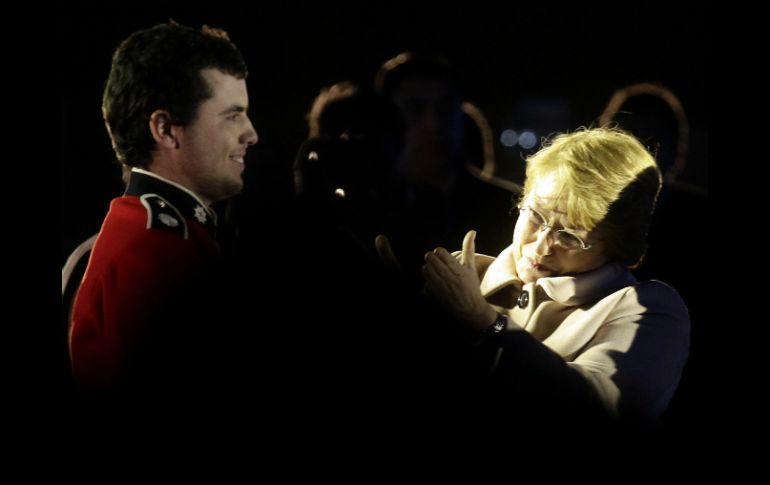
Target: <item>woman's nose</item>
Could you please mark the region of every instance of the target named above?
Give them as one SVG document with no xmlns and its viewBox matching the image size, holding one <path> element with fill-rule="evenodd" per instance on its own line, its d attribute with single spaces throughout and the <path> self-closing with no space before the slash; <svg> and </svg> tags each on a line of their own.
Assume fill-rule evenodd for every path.
<svg viewBox="0 0 770 485">
<path fill-rule="evenodd" d="M 551 253 L 551 249 L 554 242 L 554 238 L 552 236 L 552 229 L 547 226 L 544 227 L 542 226 L 538 229 L 535 250 L 538 255 L 547 255 Z"/>
</svg>

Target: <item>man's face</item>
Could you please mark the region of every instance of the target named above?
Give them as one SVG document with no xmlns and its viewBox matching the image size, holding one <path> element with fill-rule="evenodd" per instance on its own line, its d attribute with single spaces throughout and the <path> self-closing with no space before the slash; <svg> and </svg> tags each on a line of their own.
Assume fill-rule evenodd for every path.
<svg viewBox="0 0 770 485">
<path fill-rule="evenodd" d="M 209 86 L 212 96 L 199 105 L 196 118 L 184 128 L 181 146 L 183 152 L 183 170 L 190 183 L 190 188 L 207 203 L 218 201 L 238 194 L 243 188 L 242 173 L 244 169 L 244 158 L 247 148 L 257 142 L 258 137 L 247 115 L 248 97 L 245 80 L 224 73 L 216 69 L 203 69 L 200 74 Z"/>
<path fill-rule="evenodd" d="M 463 134 L 463 122 L 460 99 L 456 91 L 450 83 L 442 79 L 412 76 L 404 79 L 394 93 L 393 99 L 404 115 L 406 128 L 405 145 L 405 160 L 415 172 L 431 172 L 454 161 L 459 152 Z"/>
</svg>

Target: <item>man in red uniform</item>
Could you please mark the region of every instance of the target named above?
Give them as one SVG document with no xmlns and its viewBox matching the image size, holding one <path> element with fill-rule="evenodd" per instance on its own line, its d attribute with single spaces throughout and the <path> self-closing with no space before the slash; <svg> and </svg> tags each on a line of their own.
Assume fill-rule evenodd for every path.
<svg viewBox="0 0 770 485">
<path fill-rule="evenodd" d="M 241 192 L 246 149 L 257 142 L 257 135 L 247 115 L 248 99 L 246 84 L 247 68 L 242 56 L 224 31 L 204 27 L 198 30 L 172 23 L 159 25 L 130 35 L 116 50 L 103 97 L 103 115 L 117 158 L 131 170 L 126 193 L 112 202 L 97 239 L 73 309 L 70 343 L 73 376 L 76 384 L 83 392 L 149 395 L 158 391 L 170 393 L 204 380 L 204 374 L 215 366 L 217 338 L 207 339 L 218 322 L 209 322 L 217 301 L 218 250 L 215 242 L 216 216 L 210 205 Z"/>
</svg>

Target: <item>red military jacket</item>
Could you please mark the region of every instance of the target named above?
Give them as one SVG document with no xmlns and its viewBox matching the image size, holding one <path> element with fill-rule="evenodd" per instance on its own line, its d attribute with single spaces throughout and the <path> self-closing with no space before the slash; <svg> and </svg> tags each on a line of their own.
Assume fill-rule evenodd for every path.
<svg viewBox="0 0 770 485">
<path fill-rule="evenodd" d="M 211 283 L 207 279 L 219 258 L 214 236 L 216 222 L 215 213 L 190 191 L 147 171 L 133 169 L 125 195 L 113 200 L 91 253 L 88 265 L 74 304 L 70 334 L 70 348 L 73 377 L 78 388 L 89 391 L 115 390 L 136 385 L 138 380 L 150 378 L 171 379 L 186 366 L 183 355 L 189 355 L 189 334 L 201 330 L 193 328 L 196 309 L 206 303 L 206 290 Z"/>
</svg>

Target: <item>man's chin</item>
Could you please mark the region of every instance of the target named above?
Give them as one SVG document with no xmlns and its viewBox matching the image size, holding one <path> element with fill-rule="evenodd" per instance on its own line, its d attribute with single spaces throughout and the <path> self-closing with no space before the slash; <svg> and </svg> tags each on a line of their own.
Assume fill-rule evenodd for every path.
<svg viewBox="0 0 770 485">
<path fill-rule="evenodd" d="M 237 180 L 235 179 L 228 181 L 224 191 L 227 195 L 226 196 L 227 198 L 232 197 L 239 194 L 243 189 L 244 185 L 243 180 L 239 177 Z"/>
<path fill-rule="evenodd" d="M 225 200 L 233 197 L 237 195 L 242 191 L 243 187 L 243 183 L 239 184 L 229 183 L 225 186 L 221 186 L 216 197 L 211 197 L 212 202 L 217 202 Z"/>
</svg>

